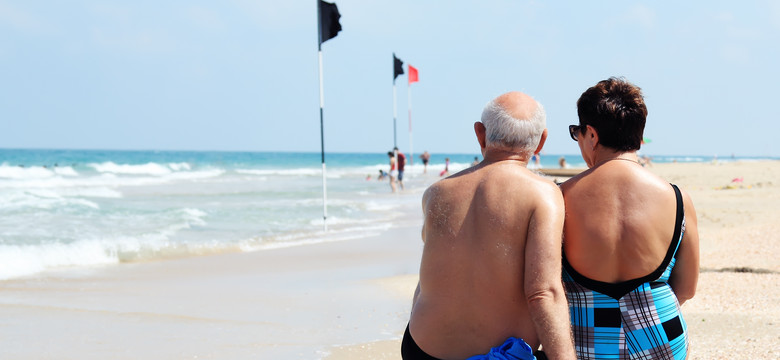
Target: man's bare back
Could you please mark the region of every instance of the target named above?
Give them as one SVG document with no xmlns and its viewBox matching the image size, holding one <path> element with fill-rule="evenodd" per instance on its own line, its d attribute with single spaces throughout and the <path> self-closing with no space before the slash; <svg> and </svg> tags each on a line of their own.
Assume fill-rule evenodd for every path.
<svg viewBox="0 0 780 360">
<path fill-rule="evenodd" d="M 424 247 L 420 270 L 420 282 L 416 291 L 409 326 L 409 334 L 423 352 L 441 359 L 463 359 L 488 352 L 492 348 L 500 345 L 509 337 L 523 338 L 534 350 L 542 343 L 551 355 L 573 358 L 566 303 L 560 280 L 561 258 L 561 238 L 564 214 L 562 195 L 555 184 L 525 169 L 532 151 L 523 154 L 506 148 L 485 147 L 485 126 L 478 122 L 475 127 L 485 158 L 480 164 L 438 182 L 427 189 L 423 197 L 424 225 L 422 233 Z M 546 137 L 546 129 L 536 151 L 540 150 Z"/>
</svg>

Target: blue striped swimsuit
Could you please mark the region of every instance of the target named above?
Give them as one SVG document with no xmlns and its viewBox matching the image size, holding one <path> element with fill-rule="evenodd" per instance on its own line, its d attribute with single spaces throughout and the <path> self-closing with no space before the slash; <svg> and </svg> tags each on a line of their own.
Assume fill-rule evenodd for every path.
<svg viewBox="0 0 780 360">
<path fill-rule="evenodd" d="M 578 359 L 672 359 L 677 360 L 686 358 L 688 345 L 687 326 L 682 316 L 677 298 L 668 282 L 685 229 L 685 220 L 681 193 L 676 186 L 672 184 L 677 200 L 677 210 L 674 235 L 664 259 L 660 266 L 649 275 L 639 278 L 618 283 L 608 283 L 590 279 L 578 273 L 568 262 L 564 253 L 563 260 L 563 276 Z"/>
</svg>

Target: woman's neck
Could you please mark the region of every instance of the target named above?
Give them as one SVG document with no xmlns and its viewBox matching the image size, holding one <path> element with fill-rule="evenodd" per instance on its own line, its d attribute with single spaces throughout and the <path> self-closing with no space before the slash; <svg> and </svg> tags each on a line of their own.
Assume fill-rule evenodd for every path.
<svg viewBox="0 0 780 360">
<path fill-rule="evenodd" d="M 605 151 L 597 153 L 594 157 L 592 168 L 597 167 L 607 162 L 615 160 L 629 161 L 634 163 L 639 164 L 638 156 L 635 151 L 626 152 Z"/>
</svg>

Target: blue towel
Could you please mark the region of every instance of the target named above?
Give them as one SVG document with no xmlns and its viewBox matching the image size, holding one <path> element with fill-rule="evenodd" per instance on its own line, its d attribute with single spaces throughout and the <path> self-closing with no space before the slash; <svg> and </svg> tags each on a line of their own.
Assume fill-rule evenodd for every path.
<svg viewBox="0 0 780 360">
<path fill-rule="evenodd" d="M 472 356 L 466 360 L 534 360 L 536 359 L 531 348 L 524 340 L 512 337 L 509 337 L 502 345 L 492 348 L 487 354 Z"/>
</svg>

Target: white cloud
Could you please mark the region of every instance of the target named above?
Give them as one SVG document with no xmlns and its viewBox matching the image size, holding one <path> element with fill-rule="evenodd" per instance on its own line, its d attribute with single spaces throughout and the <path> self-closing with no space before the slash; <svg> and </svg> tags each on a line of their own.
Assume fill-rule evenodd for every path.
<svg viewBox="0 0 780 360">
<path fill-rule="evenodd" d="M 628 10 L 624 15 L 624 19 L 628 22 L 632 24 L 636 24 L 645 29 L 654 29 L 656 22 L 656 14 L 654 10 L 642 4 L 637 4 Z"/>
<path fill-rule="evenodd" d="M 745 65 L 750 64 L 754 55 L 755 49 L 762 46 L 764 35 L 758 24 L 747 19 L 742 20 L 731 12 L 723 11 L 714 14 L 713 18 L 715 26 L 722 35 L 718 41 L 719 45 L 718 49 L 722 59 L 728 63 Z"/>
<path fill-rule="evenodd" d="M 185 10 L 185 17 L 198 27 L 210 30 L 224 30 L 225 24 L 219 14 L 212 10 L 201 6 L 192 6 Z"/>
<path fill-rule="evenodd" d="M 727 43 L 720 46 L 719 49 L 722 58 L 729 63 L 742 64 L 746 64 L 750 63 L 750 51 L 745 47 L 739 45 L 735 43 Z"/>
<path fill-rule="evenodd" d="M 281 29 L 287 29 L 299 27 L 316 21 L 316 12 L 317 10 L 315 1 L 265 1 L 243 0 L 234 0 L 234 2 L 241 11 L 257 21 L 259 26 L 265 29 L 277 31 Z"/>
<path fill-rule="evenodd" d="M 0 2 L 0 26 L 6 26 L 19 31 L 31 33 L 37 33 L 45 30 L 47 26 L 42 20 L 30 13 L 16 8 L 5 2 Z"/>
<path fill-rule="evenodd" d="M 101 28 L 97 28 L 92 30 L 92 38 L 95 43 L 105 48 L 117 51 L 143 54 L 164 53 L 173 51 L 176 43 L 171 35 L 164 30 L 158 29 L 135 29 L 131 31 L 109 31 Z"/>
<path fill-rule="evenodd" d="M 89 35 L 93 43 L 105 49 L 127 53 L 147 54 L 164 53 L 173 51 L 176 44 L 176 38 L 171 34 L 171 29 L 167 28 L 168 24 L 160 23 L 158 18 L 152 18 L 142 13 L 144 9 L 130 5 L 99 2 L 90 5 L 90 10 L 93 14 Z"/>
<path fill-rule="evenodd" d="M 780 29 L 780 2 L 772 0 L 766 1 L 768 14 L 771 22 L 774 27 Z"/>
</svg>

